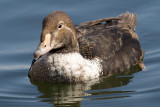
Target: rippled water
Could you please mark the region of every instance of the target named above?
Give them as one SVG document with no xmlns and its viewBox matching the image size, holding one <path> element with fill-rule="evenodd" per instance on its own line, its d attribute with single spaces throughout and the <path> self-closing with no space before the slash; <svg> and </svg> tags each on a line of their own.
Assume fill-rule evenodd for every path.
<svg viewBox="0 0 160 107">
<path fill-rule="evenodd" d="M 137 106 L 144 107 L 159 107 L 160 103 L 160 74 L 159 70 L 160 64 L 160 32 L 159 28 L 160 16 L 160 0 L 129 0 L 111 0 L 95 0 L 89 1 L 83 0 L 79 1 L 73 0 L 68 0 L 64 1 L 60 0 L 38 0 L 0 0 L 0 70 L 0 106 L 35 106 L 74 106 L 87 106 L 95 107 L 99 106 L 120 107 L 133 107 Z M 66 12 L 71 18 L 75 24 L 79 24 L 81 22 L 100 18 L 116 16 L 124 12 L 128 11 L 136 13 L 138 17 L 138 22 L 136 30 L 137 34 L 138 33 L 141 45 L 145 52 L 144 61 L 145 66 L 145 70 L 138 72 L 136 72 L 140 70 L 136 67 L 132 68 L 129 73 L 127 70 L 125 74 L 115 76 L 108 78 L 101 78 L 100 80 L 96 80 L 83 84 L 78 83 L 76 84 L 62 84 L 40 83 L 32 81 L 28 78 L 28 70 L 30 66 L 33 56 L 32 55 L 38 44 L 41 31 L 41 24 L 44 17 L 51 12 L 56 10 L 61 10 Z"/>
</svg>

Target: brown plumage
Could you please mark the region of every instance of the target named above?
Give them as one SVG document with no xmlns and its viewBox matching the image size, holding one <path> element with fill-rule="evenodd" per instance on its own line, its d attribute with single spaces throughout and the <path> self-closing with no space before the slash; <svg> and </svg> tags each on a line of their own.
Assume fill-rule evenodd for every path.
<svg viewBox="0 0 160 107">
<path fill-rule="evenodd" d="M 137 64 L 141 61 L 143 56 L 143 52 L 140 45 L 137 34 L 135 33 L 135 29 L 137 21 L 137 18 L 135 14 L 127 12 L 120 15 L 121 16 L 115 17 L 107 18 L 84 22 L 74 28 L 74 27 L 69 17 L 63 12 L 59 11 L 50 14 L 44 19 L 43 24 L 43 29 L 40 43 L 39 47 L 35 53 L 35 59 L 37 59 L 41 56 L 45 56 L 35 63 L 34 59 L 31 68 L 29 72 L 29 76 L 34 80 L 38 81 L 53 82 L 67 82 L 65 81 L 73 82 L 82 81 L 81 79 L 79 80 L 70 79 L 70 78 L 59 75 L 54 76 L 52 75 L 53 71 L 49 70 L 52 65 L 49 65 L 52 63 L 48 63 L 47 57 L 49 57 L 53 54 L 62 54 L 76 52 L 80 53 L 84 58 L 92 60 L 97 59 L 100 61 L 102 68 L 102 72 L 100 76 L 112 75 L 118 72 L 122 72 L 127 69 Z M 41 47 L 42 44 L 45 48 L 47 46 L 45 42 L 48 35 L 50 40 L 49 47 L 54 45 L 53 47 L 48 49 L 44 53 Z M 64 25 L 63 29 L 56 30 L 60 25 L 59 21 Z M 58 73 L 60 71 L 56 70 L 54 71 Z M 52 34 L 49 37 L 48 34 Z M 55 46 L 55 42 L 58 42 Z M 51 42 L 54 41 L 54 44 Z"/>
<path fill-rule="evenodd" d="M 109 18 L 97 20 L 89 22 L 83 23 L 76 27 L 80 36 L 79 35 L 80 52 L 85 58 L 89 58 L 91 59 L 95 57 L 98 57 L 104 61 L 102 62 L 103 68 L 103 75 L 107 75 L 116 73 L 117 72 L 121 72 L 129 68 L 137 63 L 140 59 L 143 54 L 142 50 L 140 46 L 137 34 L 136 34 L 134 29 L 135 29 L 137 23 L 137 19 L 136 15 L 128 12 L 127 12 L 115 18 Z M 107 23 L 102 23 L 102 22 L 106 22 Z M 84 35 L 86 36 L 82 36 L 82 34 Z"/>
</svg>

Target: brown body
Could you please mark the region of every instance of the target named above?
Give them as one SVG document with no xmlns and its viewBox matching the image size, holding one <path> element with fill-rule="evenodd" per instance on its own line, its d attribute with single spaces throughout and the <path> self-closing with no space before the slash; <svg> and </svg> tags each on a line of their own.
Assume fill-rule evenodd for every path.
<svg viewBox="0 0 160 107">
<path fill-rule="evenodd" d="M 135 33 L 135 29 L 137 22 L 137 18 L 135 14 L 132 14 L 127 12 L 127 13 L 121 15 L 116 18 L 111 18 L 101 19 L 90 22 L 83 23 L 76 27 L 79 35 L 80 52 L 85 58 L 89 58 L 91 59 L 95 57 L 98 57 L 104 61 L 102 62 L 103 68 L 103 75 L 110 75 L 114 74 L 118 72 L 121 72 L 127 69 L 136 64 L 140 61 L 142 60 L 143 52 L 140 46 L 140 45 L 137 34 Z M 107 23 L 102 23 L 102 22 L 106 22 Z"/>
</svg>

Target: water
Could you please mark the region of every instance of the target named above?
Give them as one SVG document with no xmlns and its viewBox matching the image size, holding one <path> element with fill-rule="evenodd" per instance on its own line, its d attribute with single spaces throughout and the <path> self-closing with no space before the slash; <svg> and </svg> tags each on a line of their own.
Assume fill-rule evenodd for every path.
<svg viewBox="0 0 160 107">
<path fill-rule="evenodd" d="M 159 25 L 160 19 L 160 0 L 131 0 L 120 0 L 94 0 L 90 1 L 82 0 L 79 1 L 71 0 L 64 1 L 60 0 L 33 0 L 0 0 L 0 69 L 0 106 L 10 106 L 14 107 L 21 106 L 25 107 L 32 106 L 46 106 L 44 107 L 53 106 L 73 106 L 81 107 L 79 106 L 90 107 L 105 106 L 114 107 L 133 107 L 137 106 L 144 107 L 159 107 L 160 103 L 160 74 L 159 70 L 160 62 L 160 35 Z M 134 68 L 129 72 L 125 74 L 112 77 L 108 78 L 102 78 L 99 80 L 91 81 L 85 84 L 62 84 L 40 83 L 32 81 L 28 78 L 28 70 L 30 66 L 33 55 L 32 55 L 38 44 L 41 31 L 41 24 L 44 17 L 51 12 L 57 10 L 61 10 L 66 12 L 71 18 L 75 25 L 81 22 L 101 18 L 107 17 L 116 16 L 124 12 L 128 11 L 136 13 L 138 17 L 138 22 L 136 30 L 137 34 L 138 33 L 141 45 L 145 52 L 144 62 L 146 69 L 137 73 L 138 69 Z"/>
</svg>

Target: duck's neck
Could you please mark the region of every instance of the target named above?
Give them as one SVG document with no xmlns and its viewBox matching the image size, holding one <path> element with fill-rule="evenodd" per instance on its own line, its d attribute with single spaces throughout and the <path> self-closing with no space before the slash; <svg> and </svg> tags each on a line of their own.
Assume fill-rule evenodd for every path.
<svg viewBox="0 0 160 107">
<path fill-rule="evenodd" d="M 66 47 L 62 47 L 61 50 L 57 51 L 61 53 L 66 53 L 79 52 L 79 46 L 78 41 L 76 45 L 70 45 Z"/>
<path fill-rule="evenodd" d="M 51 52 L 53 52 L 56 53 L 54 52 L 59 53 L 66 53 L 79 52 L 79 42 L 78 44 L 77 38 L 72 38 L 70 42 L 70 43 L 67 44 L 60 48 L 56 49 L 55 49 Z"/>
</svg>

